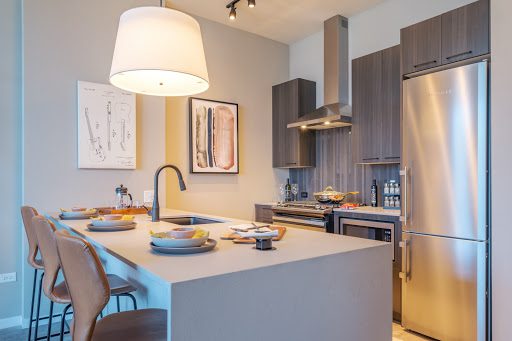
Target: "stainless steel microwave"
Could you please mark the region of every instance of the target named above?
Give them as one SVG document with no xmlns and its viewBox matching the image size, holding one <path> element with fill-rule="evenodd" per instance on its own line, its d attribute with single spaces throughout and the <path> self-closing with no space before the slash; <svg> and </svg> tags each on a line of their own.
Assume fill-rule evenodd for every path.
<svg viewBox="0 0 512 341">
<path fill-rule="evenodd" d="M 395 251 L 394 228 L 394 222 L 384 222 L 376 221 L 345 218 L 340 218 L 339 231 L 335 231 L 335 233 L 355 237 L 380 241 L 388 242 L 393 245 L 393 262 L 395 259 Z"/>
</svg>

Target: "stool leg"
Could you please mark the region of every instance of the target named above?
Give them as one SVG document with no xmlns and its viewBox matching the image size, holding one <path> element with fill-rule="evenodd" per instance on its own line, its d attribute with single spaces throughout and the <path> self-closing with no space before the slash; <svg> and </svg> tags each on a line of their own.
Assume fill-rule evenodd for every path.
<svg viewBox="0 0 512 341">
<path fill-rule="evenodd" d="M 64 335 L 64 329 L 66 317 L 68 310 L 71 306 L 71 304 L 68 304 L 64 309 L 62 315 L 61 323 L 60 328 L 60 341 L 63 341 Z"/>
<path fill-rule="evenodd" d="M 37 268 L 34 268 L 34 273 L 33 286 L 31 302 L 31 308 L 30 313 L 29 324 L 28 341 L 32 340 L 31 339 L 32 329 L 33 316 L 35 299 L 35 295 L 37 279 Z"/>
<path fill-rule="evenodd" d="M 129 297 L 129 299 L 130 297 L 133 303 L 133 306 L 134 310 L 137 310 L 137 305 L 136 298 L 134 297 L 135 296 L 129 293 L 124 294 Z"/>
<path fill-rule="evenodd" d="M 37 340 L 39 323 L 40 311 L 41 298 L 42 290 L 42 282 L 44 274 L 44 272 L 43 272 L 40 277 L 39 286 L 38 301 L 37 305 L 36 318 L 35 333 L 34 331 L 35 337 Z"/>
<path fill-rule="evenodd" d="M 120 301 L 119 296 L 120 295 L 116 296 L 117 308 L 118 312 L 120 312 Z"/>
<path fill-rule="evenodd" d="M 52 325 L 53 311 L 54 302 L 52 300 L 50 303 L 50 309 L 48 321 L 47 336 L 47 340 L 49 341 L 51 338 L 51 329 Z"/>
</svg>

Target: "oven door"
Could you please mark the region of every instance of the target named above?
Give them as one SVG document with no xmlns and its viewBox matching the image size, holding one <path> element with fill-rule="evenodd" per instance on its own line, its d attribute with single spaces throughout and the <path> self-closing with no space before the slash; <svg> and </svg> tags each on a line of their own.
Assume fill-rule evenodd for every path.
<svg viewBox="0 0 512 341">
<path fill-rule="evenodd" d="M 282 226 L 287 227 L 303 229 L 320 232 L 326 232 L 326 221 L 323 219 L 306 217 L 302 216 L 275 215 L 274 214 L 273 218 L 273 224 Z"/>
<path fill-rule="evenodd" d="M 381 222 L 364 220 L 341 218 L 340 221 L 341 233 L 339 234 L 361 238 L 382 241 L 391 243 L 393 246 L 393 261 L 395 260 L 394 233 L 394 223 Z"/>
</svg>

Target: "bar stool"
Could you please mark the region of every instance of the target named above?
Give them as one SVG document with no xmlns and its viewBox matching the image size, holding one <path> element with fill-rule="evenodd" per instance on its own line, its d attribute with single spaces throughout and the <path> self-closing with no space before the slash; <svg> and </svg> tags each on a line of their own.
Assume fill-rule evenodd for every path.
<svg viewBox="0 0 512 341">
<path fill-rule="evenodd" d="M 43 292 L 50 300 L 50 310 L 47 337 L 47 341 L 52 337 L 51 330 L 54 303 L 65 304 L 66 306 L 61 317 L 60 326 L 60 339 L 63 340 L 64 332 L 65 318 L 71 305 L 71 299 L 65 281 L 56 284 L 57 279 L 60 268 L 60 263 L 55 236 L 56 229 L 53 223 L 42 216 L 38 215 L 32 219 L 32 224 L 36 235 L 40 253 L 44 262 Z M 111 294 L 117 298 L 121 295 L 127 296 L 131 298 L 134 305 L 134 309 L 137 309 L 135 297 L 131 293 L 137 289 L 124 279 L 114 275 L 107 276 L 111 290 Z M 118 300 L 118 311 L 120 310 Z"/>
<path fill-rule="evenodd" d="M 94 248 L 86 241 L 80 238 L 72 236 L 62 231 L 57 231 L 56 236 L 60 261 L 72 302 L 74 313 L 72 335 L 73 341 L 100 341 L 121 340 L 126 341 L 167 340 L 167 311 L 160 309 L 147 309 L 111 314 L 97 321 L 98 315 L 109 301 L 110 295 L 110 289 L 107 277 Z"/>
<path fill-rule="evenodd" d="M 38 250 L 37 239 L 32 224 L 32 218 L 39 214 L 35 208 L 28 206 L 21 206 L 21 213 L 24 227 L 28 242 L 29 248 L 27 259 L 28 264 L 34 269 L 34 276 L 32 289 L 31 306 L 29 324 L 28 340 L 31 341 L 33 322 L 36 322 L 35 329 L 35 334 L 37 339 L 38 326 L 40 318 L 39 314 L 40 310 L 42 283 L 44 272 L 44 268 L 42 260 L 37 258 Z M 38 304 L 37 307 L 36 318 L 34 318 L 34 309 L 36 286 L 38 271 L 41 271 L 41 276 L 39 282 Z"/>
</svg>

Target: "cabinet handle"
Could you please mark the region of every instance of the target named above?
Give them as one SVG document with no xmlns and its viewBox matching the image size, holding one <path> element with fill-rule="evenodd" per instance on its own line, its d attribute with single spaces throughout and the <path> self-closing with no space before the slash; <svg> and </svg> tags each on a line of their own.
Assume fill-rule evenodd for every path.
<svg viewBox="0 0 512 341">
<path fill-rule="evenodd" d="M 447 60 L 451 60 L 450 59 L 466 55 L 471 54 L 472 54 L 473 51 L 471 50 L 468 51 L 456 54 L 446 57 Z"/>
<path fill-rule="evenodd" d="M 290 165 L 295 165 L 298 163 L 296 162 L 288 162 L 285 164 Z"/>
<path fill-rule="evenodd" d="M 376 160 L 380 159 L 377 157 L 373 157 L 375 158 L 364 158 L 362 159 L 366 161 L 369 160 Z"/>
<path fill-rule="evenodd" d="M 424 66 L 426 66 L 430 64 L 434 64 L 437 63 L 437 60 L 432 60 L 434 61 L 430 61 L 414 65 L 414 68 L 418 68 Z"/>
<path fill-rule="evenodd" d="M 391 156 L 389 157 L 385 157 L 385 159 L 400 159 L 400 156 Z"/>
</svg>

